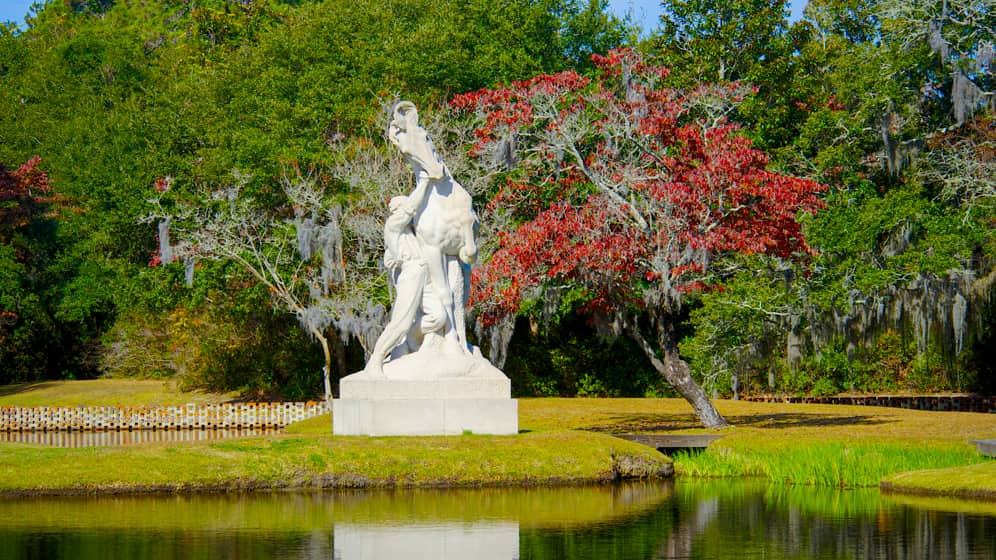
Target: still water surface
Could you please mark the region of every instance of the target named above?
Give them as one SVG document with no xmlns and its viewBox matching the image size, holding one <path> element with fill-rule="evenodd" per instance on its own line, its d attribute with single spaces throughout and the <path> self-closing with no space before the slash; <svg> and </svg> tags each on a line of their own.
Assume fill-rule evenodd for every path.
<svg viewBox="0 0 996 560">
<path fill-rule="evenodd" d="M 51 559 L 295 558 L 356 560 L 413 559 L 509 560 L 514 559 L 621 559 L 722 558 L 987 559 L 996 558 L 996 504 L 885 497 L 876 490 L 835 490 L 776 486 L 743 481 L 683 482 L 560 489 L 403 490 L 370 492 L 300 493 L 227 496 L 60 498 L 7 499 L 0 502 L 0 558 Z"/>
</svg>

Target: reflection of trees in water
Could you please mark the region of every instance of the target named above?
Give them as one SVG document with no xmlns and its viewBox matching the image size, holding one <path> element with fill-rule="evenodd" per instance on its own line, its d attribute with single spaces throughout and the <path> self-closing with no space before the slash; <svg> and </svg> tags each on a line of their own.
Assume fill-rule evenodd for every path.
<svg viewBox="0 0 996 560">
<path fill-rule="evenodd" d="M 679 523 L 657 558 L 701 557 L 706 558 L 740 558 L 748 552 L 774 558 L 935 559 L 994 558 L 996 518 L 920 510 L 883 503 L 877 491 L 822 491 L 814 489 L 779 490 L 775 487 L 735 492 L 678 492 Z M 703 527 L 703 512 L 714 512 L 718 502 L 718 511 L 707 525 Z M 796 496 L 786 496 L 785 492 L 794 492 Z"/>
<path fill-rule="evenodd" d="M 922 559 L 990 559 L 996 557 L 996 517 L 931 511 L 885 501 L 876 490 L 849 491 L 743 483 L 726 480 L 710 484 L 680 482 L 673 487 L 649 485 L 564 489 L 489 489 L 481 492 L 413 491 L 272 495 L 233 497 L 171 497 L 94 500 L 101 508 L 89 507 L 87 499 L 66 500 L 62 510 L 39 499 L 3 511 L 0 517 L 0 557 L 93 559 L 113 557 L 134 558 L 332 558 L 337 547 L 335 525 L 353 523 L 378 528 L 417 531 L 420 523 L 436 533 L 441 526 L 518 525 L 518 559 L 552 559 L 644 560 L 680 558 L 727 559 L 767 558 Z M 37 521 L 18 526 L 13 515 L 38 517 Z M 109 522 L 88 523 L 80 517 L 100 517 Z M 142 517 L 146 520 L 127 527 L 123 520 Z M 191 521 L 167 523 L 176 514 Z M 427 557 L 409 549 L 407 558 Z M 562 517 L 570 509 L 575 515 Z"/>
<path fill-rule="evenodd" d="M 841 491 L 830 489 L 742 484 L 725 480 L 710 484 L 679 483 L 674 498 L 655 510 L 617 525 L 605 525 L 570 530 L 524 531 L 520 537 L 521 559 L 574 558 L 625 559 L 675 559 L 686 558 L 737 559 L 760 557 L 792 559 L 824 558 L 867 559 L 990 559 L 996 557 L 996 518 L 952 513 L 928 511 L 884 502 L 877 490 Z"/>
<path fill-rule="evenodd" d="M 696 501 L 692 507 L 691 512 L 675 516 L 676 524 L 674 529 L 667 540 L 663 542 L 657 553 L 657 558 L 688 558 L 692 556 L 695 541 L 698 536 L 712 524 L 719 512 L 719 500 L 715 497 L 706 497 Z M 677 508 L 673 508 L 673 513 L 677 513 Z"/>
</svg>

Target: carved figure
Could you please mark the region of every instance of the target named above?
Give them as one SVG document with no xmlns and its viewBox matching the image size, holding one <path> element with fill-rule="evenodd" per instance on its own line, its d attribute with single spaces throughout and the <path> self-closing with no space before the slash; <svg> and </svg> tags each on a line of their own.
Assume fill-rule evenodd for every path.
<svg viewBox="0 0 996 560">
<path fill-rule="evenodd" d="M 383 362 L 389 357 L 396 358 L 419 349 L 426 332 L 438 332 L 445 327 L 446 316 L 440 300 L 434 297 L 431 290 L 426 290 L 428 275 L 420 244 L 415 235 L 412 225 L 415 210 L 407 196 L 395 196 L 389 203 L 391 214 L 385 222 L 384 232 L 385 244 L 385 264 L 396 293 L 389 322 L 376 342 L 365 370 L 370 376 L 383 377 Z"/>
<path fill-rule="evenodd" d="M 393 197 L 389 204 L 392 213 L 385 223 L 385 262 L 397 291 L 389 323 L 376 343 L 365 370 L 369 376 L 383 377 L 383 364 L 389 355 L 393 359 L 425 347 L 466 356 L 474 355 L 466 339 L 465 308 L 469 287 L 469 276 L 465 269 L 476 260 L 477 246 L 474 237 L 476 219 L 470 194 L 456 181 L 437 154 L 426 132 L 418 123 L 418 114 L 415 105 L 403 100 L 394 107 L 388 137 L 408 161 L 416 178 L 416 186 L 408 196 Z"/>
</svg>

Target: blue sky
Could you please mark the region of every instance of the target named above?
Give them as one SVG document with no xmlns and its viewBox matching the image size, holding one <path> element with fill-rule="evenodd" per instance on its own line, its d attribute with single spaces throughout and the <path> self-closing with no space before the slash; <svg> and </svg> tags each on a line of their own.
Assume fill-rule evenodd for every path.
<svg viewBox="0 0 996 560">
<path fill-rule="evenodd" d="M 634 15 L 634 20 L 642 25 L 646 30 L 651 29 L 656 25 L 657 18 L 660 12 L 660 0 L 610 0 L 609 4 L 612 10 L 620 14 L 630 11 Z M 30 6 L 37 0 L 0 0 L 0 21 L 23 21 L 24 16 L 28 13 Z M 793 20 L 799 19 L 807 0 L 791 0 Z"/>
<path fill-rule="evenodd" d="M 30 7 L 36 0 L 0 0 L 0 21 L 11 21 L 22 22 Z"/>
<path fill-rule="evenodd" d="M 660 5 L 660 0 L 609 0 L 610 8 L 615 12 L 620 15 L 630 11 L 634 17 L 632 18 L 643 27 L 645 31 L 649 30 L 656 26 L 656 23 L 661 10 Z M 802 11 L 809 0 L 791 0 L 791 8 L 792 12 L 791 19 L 793 21 L 800 19 L 802 15 Z"/>
</svg>

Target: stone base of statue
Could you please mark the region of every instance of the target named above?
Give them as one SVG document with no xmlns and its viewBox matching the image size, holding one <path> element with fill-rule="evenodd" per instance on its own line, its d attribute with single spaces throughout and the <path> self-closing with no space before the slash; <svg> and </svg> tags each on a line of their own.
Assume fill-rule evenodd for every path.
<svg viewBox="0 0 996 560">
<path fill-rule="evenodd" d="M 457 435 L 466 433 L 501 435 L 517 434 L 518 430 L 518 416 L 517 401 L 510 398 L 510 380 L 480 355 L 454 355 L 423 350 L 385 362 L 382 375 L 372 375 L 366 371 L 347 376 L 340 381 L 340 398 L 333 401 L 333 432 L 337 435 L 399 436 Z"/>
</svg>

